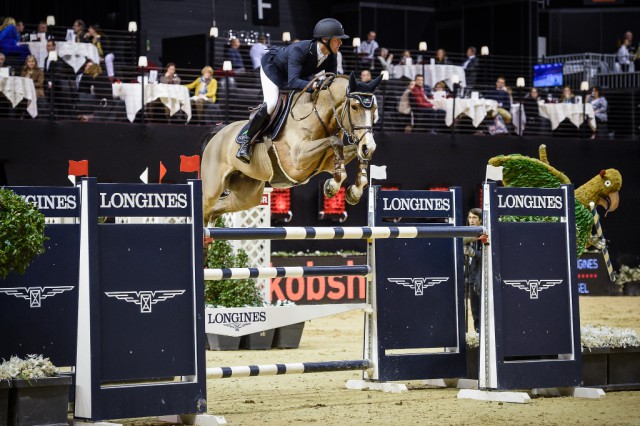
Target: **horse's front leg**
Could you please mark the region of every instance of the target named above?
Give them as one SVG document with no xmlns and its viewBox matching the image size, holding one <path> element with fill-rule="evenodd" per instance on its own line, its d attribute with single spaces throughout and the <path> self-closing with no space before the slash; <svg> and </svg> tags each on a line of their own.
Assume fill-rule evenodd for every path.
<svg viewBox="0 0 640 426">
<path fill-rule="evenodd" d="M 334 165 L 333 178 L 326 180 L 323 188 L 324 195 L 328 198 L 332 198 L 336 195 L 347 176 L 345 165 L 345 160 L 342 142 L 339 138 L 334 138 L 332 141 L 332 147 L 334 151 Z"/>
<path fill-rule="evenodd" d="M 345 201 L 350 204 L 353 205 L 357 204 L 363 194 L 364 190 L 368 183 L 367 169 L 368 161 L 364 160 L 359 162 L 359 168 L 357 176 L 355 182 L 355 184 L 348 187 L 345 197 Z"/>
</svg>

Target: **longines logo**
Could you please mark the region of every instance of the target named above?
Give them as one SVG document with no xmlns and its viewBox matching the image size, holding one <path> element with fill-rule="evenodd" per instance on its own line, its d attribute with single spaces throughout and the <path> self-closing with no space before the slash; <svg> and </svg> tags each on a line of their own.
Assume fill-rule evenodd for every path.
<svg viewBox="0 0 640 426">
<path fill-rule="evenodd" d="M 105 295 L 134 304 L 139 305 L 141 313 L 152 313 L 152 305 L 159 303 L 183 294 L 186 290 L 160 290 L 158 291 L 129 291 L 105 292 Z"/>
<path fill-rule="evenodd" d="M 504 283 L 518 289 L 523 290 L 529 292 L 530 299 L 538 299 L 539 292 L 546 289 L 550 288 L 563 282 L 563 280 L 503 280 Z"/>
<path fill-rule="evenodd" d="M 5 294 L 10 295 L 27 300 L 29 300 L 30 308 L 40 308 L 43 299 L 72 290 L 75 286 L 49 286 L 47 287 L 26 287 L 4 288 L 0 288 L 0 294 L 4 293 Z"/>
<path fill-rule="evenodd" d="M 414 289 L 415 292 L 415 296 L 422 296 L 426 288 L 434 286 L 441 283 L 449 280 L 449 277 L 418 277 L 416 278 L 388 278 L 387 277 L 388 281 Z"/>
<path fill-rule="evenodd" d="M 266 321 L 266 312 L 262 311 L 252 311 L 248 312 L 220 313 L 208 314 L 208 323 L 213 324 L 220 324 L 232 328 L 236 331 L 238 331 L 243 327 L 250 325 L 255 322 L 262 322 Z"/>
</svg>

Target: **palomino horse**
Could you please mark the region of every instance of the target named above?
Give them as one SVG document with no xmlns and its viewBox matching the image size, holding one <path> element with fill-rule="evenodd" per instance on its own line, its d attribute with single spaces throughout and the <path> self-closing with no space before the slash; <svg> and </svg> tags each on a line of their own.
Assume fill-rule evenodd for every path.
<svg viewBox="0 0 640 426">
<path fill-rule="evenodd" d="M 218 131 L 214 129 L 204 150 L 201 167 L 203 186 L 203 208 L 205 225 L 224 213 L 244 210 L 260 204 L 266 181 L 276 188 L 285 188 L 306 183 L 310 178 L 323 171 L 334 173 L 324 184 L 324 194 L 330 198 L 336 194 L 347 175 L 345 165 L 358 156 L 359 171 L 354 185 L 349 186 L 345 198 L 351 205 L 358 202 L 367 183 L 367 165 L 376 147 L 372 132 L 373 123 L 376 106 L 373 94 L 382 76 L 368 83 L 357 82 L 352 74 L 350 78 L 328 74 L 317 91 L 311 94 L 303 92 L 294 95 L 293 104 L 284 127 L 274 141 L 266 137 L 264 142 L 255 144 L 250 164 L 246 164 L 235 157 L 239 145 L 234 140 L 247 121 L 234 122 Z M 349 143 L 343 146 L 343 135 Z"/>
</svg>

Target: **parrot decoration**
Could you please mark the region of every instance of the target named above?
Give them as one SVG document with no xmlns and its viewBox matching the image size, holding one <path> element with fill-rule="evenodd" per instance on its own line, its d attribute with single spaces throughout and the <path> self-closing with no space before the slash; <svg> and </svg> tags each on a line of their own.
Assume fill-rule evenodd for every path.
<svg viewBox="0 0 640 426">
<path fill-rule="evenodd" d="M 593 224 L 593 216 L 589 205 L 591 202 L 604 207 L 607 213 L 616 210 L 619 204 L 619 191 L 622 185 L 622 178 L 620 172 L 615 169 L 606 169 L 601 171 L 591 179 L 575 189 L 575 204 L 577 253 L 579 257 L 587 246 L 596 243 L 590 234 Z M 545 145 L 540 145 L 539 150 L 540 160 L 519 154 L 502 155 L 491 158 L 487 164 L 497 167 L 503 166 L 503 175 L 502 182 L 505 187 L 522 187 L 555 188 L 571 183 L 566 175 L 549 164 Z M 506 220 L 523 221 L 537 220 L 531 217 L 527 218 L 514 217 Z M 544 220 L 553 220 L 556 218 L 544 218 Z"/>
</svg>

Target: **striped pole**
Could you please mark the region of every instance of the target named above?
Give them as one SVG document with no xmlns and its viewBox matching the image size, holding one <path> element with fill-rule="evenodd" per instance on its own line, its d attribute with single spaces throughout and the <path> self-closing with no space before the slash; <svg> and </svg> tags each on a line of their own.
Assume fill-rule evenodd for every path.
<svg viewBox="0 0 640 426">
<path fill-rule="evenodd" d="M 204 228 L 205 237 L 222 240 L 305 240 L 303 239 L 317 240 L 340 239 L 382 239 L 405 238 L 443 238 L 476 237 L 486 233 L 484 227 L 460 226 L 444 226 L 433 225 L 429 226 L 407 226 L 385 227 L 277 227 L 255 228 Z"/>
<path fill-rule="evenodd" d="M 342 371 L 359 370 L 366 370 L 372 367 L 372 363 L 368 360 L 349 360 L 345 361 L 312 362 L 302 363 L 276 364 L 258 365 L 227 367 L 215 367 L 206 369 L 207 379 L 213 379 L 243 377 L 251 377 L 258 376 L 313 373 Z"/>
<path fill-rule="evenodd" d="M 205 280 L 240 279 L 255 278 L 301 277 L 310 276 L 365 276 L 371 274 L 373 269 L 368 265 L 352 265 L 350 266 L 313 266 L 291 267 L 235 268 L 205 269 L 204 274 Z"/>
<path fill-rule="evenodd" d="M 596 234 L 600 239 L 604 241 L 603 233 L 600 222 L 599 217 L 595 203 L 590 202 L 591 212 L 593 216 L 593 220 Z M 611 282 L 615 282 L 615 275 L 608 250 L 605 241 L 605 244 L 601 251 L 606 264 L 607 269 Z"/>
</svg>

